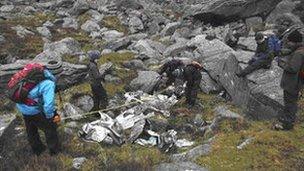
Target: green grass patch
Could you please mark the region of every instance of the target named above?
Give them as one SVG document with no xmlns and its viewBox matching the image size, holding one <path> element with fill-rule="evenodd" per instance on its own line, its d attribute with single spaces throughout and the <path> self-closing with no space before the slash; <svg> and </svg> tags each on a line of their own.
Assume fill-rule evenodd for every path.
<svg viewBox="0 0 304 171">
<path fill-rule="evenodd" d="M 123 26 L 121 22 L 117 16 L 106 16 L 105 18 L 104 16 L 102 23 L 105 27 L 116 30 L 120 32 L 122 32 L 126 34 L 128 33 L 128 31 L 127 27 Z"/>
<path fill-rule="evenodd" d="M 296 127 L 294 131 L 289 132 L 279 131 L 274 131 L 270 129 L 270 123 L 266 122 L 253 122 L 249 128 L 241 131 L 227 130 L 218 134 L 212 146 L 212 151 L 210 155 L 205 157 L 201 157 L 196 161 L 200 164 L 213 170 L 257 170 L 261 169 L 272 170 L 286 170 L 293 169 L 297 170 L 299 165 L 303 162 L 304 150 L 303 137 L 304 133 L 304 129 L 300 127 Z M 254 137 L 254 141 L 241 150 L 235 148 L 244 141 L 247 137 Z"/>
<path fill-rule="evenodd" d="M 114 52 L 112 53 L 111 53 L 104 55 L 98 60 L 98 64 L 101 65 L 108 62 L 112 62 L 115 65 L 119 67 L 121 67 L 121 66 L 124 61 L 128 61 L 129 60 L 134 59 L 134 53 L 130 52 L 120 53 Z"/>
</svg>

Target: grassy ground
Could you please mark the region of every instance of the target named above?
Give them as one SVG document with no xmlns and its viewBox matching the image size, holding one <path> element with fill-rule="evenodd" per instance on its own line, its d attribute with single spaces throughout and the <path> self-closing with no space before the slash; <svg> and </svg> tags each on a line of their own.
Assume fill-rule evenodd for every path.
<svg viewBox="0 0 304 171">
<path fill-rule="evenodd" d="M 299 116 L 299 120 L 293 131 L 275 131 L 271 129 L 273 123 L 269 121 L 260 122 L 256 121 L 251 121 L 240 127 L 235 126 L 236 124 L 232 122 L 224 122 L 221 127 L 221 129 L 217 135 L 212 147 L 212 151 L 210 155 L 197 159 L 197 163 L 212 170 L 302 170 L 304 165 L 304 143 L 303 145 L 304 137 L 304 115 L 303 108 L 304 101 L 302 99 L 300 105 L 301 110 Z M 236 147 L 249 138 L 254 138 L 252 142 L 240 151 Z"/>
<path fill-rule="evenodd" d="M 4 20 L 0 21 L 0 27 L 1 33 L 5 37 L 6 41 L 5 43 L 0 45 L 0 55 L 4 55 L 9 54 L 16 56 L 20 59 L 31 58 L 35 57 L 38 53 L 42 52 L 43 48 L 43 42 L 41 36 L 37 33 L 36 28 L 37 27 L 41 27 L 43 23 L 49 20 L 49 21 L 53 21 L 56 17 L 52 14 L 48 14 L 38 13 L 34 15 L 24 18 L 19 18 Z M 16 25 L 20 25 L 33 32 L 35 34 L 33 35 L 27 35 L 26 37 L 22 38 L 16 36 L 16 31 L 15 31 L 10 27 L 18 26 Z"/>
<path fill-rule="evenodd" d="M 221 125 L 212 144 L 212 151 L 209 155 L 200 157 L 194 162 L 211 170 L 303 170 L 304 166 L 304 99 L 299 102 L 300 110 L 299 118 L 294 130 L 285 132 L 271 130 L 271 122 L 248 121 L 244 120 L 232 121 L 224 121 Z M 47 152 L 38 157 L 32 155 L 26 139 L 25 129 L 21 117 L 18 117 L 9 127 L 0 141 L 0 170 L 72 170 L 72 164 L 73 158 L 80 157 L 85 157 L 88 159 L 83 165 L 82 170 L 150 170 L 153 165 L 163 162 L 168 162 L 169 155 L 162 152 L 155 148 L 148 148 L 133 144 L 126 144 L 120 147 L 116 146 L 106 146 L 101 144 L 84 142 L 75 135 L 71 135 L 64 132 L 65 125 L 61 124 L 58 129 L 63 148 L 63 152 L 57 156 L 53 157 L 49 156 Z M 54 15 L 40 14 L 39 13 L 31 17 L 11 20 L 0 21 L 0 29 L 6 38 L 8 43 L 0 46 L 0 54 L 10 53 L 21 58 L 32 58 L 43 50 L 43 43 L 41 39 L 37 34 L 35 28 L 42 25 L 47 20 L 53 21 L 55 19 Z M 238 113 L 242 114 L 242 111 L 232 105 L 213 95 L 209 95 L 199 94 L 199 100 L 204 106 L 203 110 L 189 110 L 185 108 L 184 98 L 172 109 L 172 116 L 166 120 L 163 116 L 161 119 L 169 123 L 171 127 L 177 129 L 182 125 L 192 123 L 196 113 L 206 120 L 212 120 L 214 116 L 213 109 L 219 105 L 227 105 L 229 109 Z M 122 67 L 122 62 L 135 58 L 133 53 L 112 53 L 102 56 L 98 62 L 99 65 L 109 62 L 114 63 L 114 69 L 113 74 L 123 80 L 120 84 L 114 84 L 108 83 L 104 86 L 111 97 L 118 92 L 124 92 L 124 87 L 136 76 L 136 72 Z M 101 49 L 103 42 L 92 42 L 86 33 L 71 29 L 56 29 L 52 30 L 53 37 L 52 41 L 60 40 L 66 37 L 72 37 L 79 41 L 84 52 L 93 49 Z M 63 101 L 69 102 L 75 93 L 79 93 L 90 94 L 91 90 L 88 83 L 84 83 L 69 89 L 63 92 Z M 107 16 L 101 23 L 109 28 L 118 30 L 127 34 L 127 31 L 116 16 Z M 16 38 L 15 32 L 10 28 L 19 24 L 36 33 L 34 35 L 23 38 Z M 201 144 L 205 139 L 201 135 L 190 132 L 179 132 L 178 136 L 193 140 L 197 144 Z M 236 147 L 249 138 L 254 138 L 252 142 L 239 151 Z M 0 99 L 0 110 L 5 109 L 11 106 L 7 101 Z M 79 61 L 71 56 L 65 56 L 63 60 L 75 63 Z M 80 24 L 85 22 L 90 16 L 84 15 L 79 18 Z"/>
</svg>

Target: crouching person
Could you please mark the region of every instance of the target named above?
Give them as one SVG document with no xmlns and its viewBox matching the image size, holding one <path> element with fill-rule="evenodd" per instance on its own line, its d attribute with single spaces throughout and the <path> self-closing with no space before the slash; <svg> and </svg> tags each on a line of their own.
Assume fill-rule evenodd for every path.
<svg viewBox="0 0 304 171">
<path fill-rule="evenodd" d="M 284 91 L 284 108 L 283 112 L 279 116 L 279 123 L 275 125 L 275 129 L 280 130 L 288 130 L 293 129 L 294 123 L 296 118 L 297 108 L 297 102 L 299 97 L 299 93 L 302 88 L 304 77 L 304 47 L 302 43 L 303 38 L 301 34 L 296 30 L 290 34 L 287 38 L 287 44 L 290 54 L 284 54 L 288 56 L 284 57 L 278 59 L 278 63 L 280 67 L 284 69 L 281 81 L 281 86 Z"/>
<path fill-rule="evenodd" d="M 201 73 L 202 67 L 199 63 L 195 62 L 192 62 L 192 63 L 180 68 L 175 70 L 173 73 L 173 75 L 177 78 L 181 78 L 186 84 L 185 93 L 187 106 L 191 108 L 192 107 L 196 104 L 197 95 L 199 91 L 200 87 L 200 84 L 202 77 Z"/>
<path fill-rule="evenodd" d="M 16 104 L 17 108 L 23 116 L 25 124 L 27 135 L 28 141 L 31 147 L 34 154 L 39 155 L 46 149 L 45 145 L 41 141 L 38 131 L 39 128 L 44 132 L 46 139 L 47 146 L 48 146 L 50 155 L 55 155 L 60 151 L 60 147 L 58 137 L 57 128 L 57 124 L 60 120 L 60 116 L 56 113 L 55 106 L 55 77 L 47 70 L 43 66 L 39 64 L 33 63 L 35 64 L 27 64 L 24 69 L 20 71 L 13 76 L 8 84 L 8 90 L 11 92 L 10 97 Z"/>
<path fill-rule="evenodd" d="M 184 64 L 181 60 L 177 59 L 173 59 L 169 61 L 162 65 L 162 66 L 159 72 L 157 72 L 161 75 L 166 75 L 167 78 L 168 76 L 168 80 L 166 82 L 166 86 L 168 86 L 172 85 L 175 81 L 176 77 L 172 74 L 174 70 L 178 69 L 179 68 L 184 66 Z"/>
</svg>

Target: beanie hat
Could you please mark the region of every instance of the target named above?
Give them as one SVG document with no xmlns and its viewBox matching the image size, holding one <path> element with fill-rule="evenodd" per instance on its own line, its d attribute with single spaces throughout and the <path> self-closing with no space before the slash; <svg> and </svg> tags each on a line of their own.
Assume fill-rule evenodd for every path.
<svg viewBox="0 0 304 171">
<path fill-rule="evenodd" d="M 292 42 L 299 43 L 303 41 L 303 38 L 301 33 L 297 30 L 296 30 L 292 32 L 288 35 L 287 39 Z"/>
<path fill-rule="evenodd" d="M 259 32 L 255 35 L 255 40 L 258 41 L 264 39 L 264 37 L 263 33 Z"/>
<path fill-rule="evenodd" d="M 96 50 L 91 50 L 87 52 L 88 56 L 90 60 L 94 60 L 99 58 L 101 54 L 100 51 Z"/>
</svg>

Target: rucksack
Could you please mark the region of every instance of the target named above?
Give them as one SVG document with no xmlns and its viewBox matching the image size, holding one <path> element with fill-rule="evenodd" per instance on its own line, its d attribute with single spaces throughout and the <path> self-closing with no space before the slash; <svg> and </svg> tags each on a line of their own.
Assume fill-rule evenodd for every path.
<svg viewBox="0 0 304 171">
<path fill-rule="evenodd" d="M 46 79 L 44 75 L 44 69 L 45 69 L 43 65 L 36 63 L 31 63 L 26 65 L 23 69 L 14 74 L 9 81 L 7 85 L 7 92 L 6 94 L 13 102 L 25 104 L 31 106 L 35 105 L 38 103 L 34 100 L 27 97 L 29 93 L 37 84 Z"/>
<path fill-rule="evenodd" d="M 268 46 L 270 49 L 271 52 L 272 50 L 275 54 L 275 56 L 278 56 L 282 48 L 282 42 L 278 37 L 274 35 L 271 35 L 267 37 L 268 41 Z"/>
</svg>

